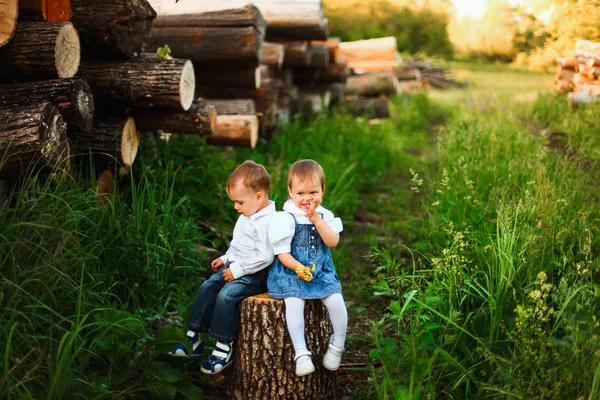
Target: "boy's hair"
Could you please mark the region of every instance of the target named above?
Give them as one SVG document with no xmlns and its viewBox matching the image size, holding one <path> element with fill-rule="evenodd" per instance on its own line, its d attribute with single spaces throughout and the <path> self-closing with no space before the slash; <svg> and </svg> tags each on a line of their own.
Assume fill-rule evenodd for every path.
<svg viewBox="0 0 600 400">
<path fill-rule="evenodd" d="M 263 166 L 251 160 L 246 160 L 233 171 L 226 182 L 226 190 L 228 191 L 234 187 L 238 181 L 241 181 L 243 186 L 256 192 L 262 191 L 268 197 L 270 190 L 270 181 L 269 174 Z"/>
<path fill-rule="evenodd" d="M 288 187 L 292 188 L 292 179 L 293 177 L 297 178 L 300 182 L 307 180 L 311 180 L 317 178 L 321 185 L 321 188 L 324 192 L 325 188 L 325 174 L 323 169 L 318 162 L 311 159 L 306 159 L 297 161 L 289 168 L 288 175 Z"/>
</svg>

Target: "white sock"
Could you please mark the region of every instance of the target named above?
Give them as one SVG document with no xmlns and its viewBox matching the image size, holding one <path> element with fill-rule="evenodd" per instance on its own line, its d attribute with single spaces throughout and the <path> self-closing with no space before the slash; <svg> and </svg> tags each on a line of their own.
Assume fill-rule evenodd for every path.
<svg viewBox="0 0 600 400">
<path fill-rule="evenodd" d="M 342 295 L 337 293 L 323 299 L 322 300 L 323 304 L 327 307 L 333 329 L 333 345 L 334 345 L 343 349 L 345 344 L 347 327 L 347 310 Z M 340 355 L 340 352 L 335 351 L 334 355 Z"/>
<path fill-rule="evenodd" d="M 284 300 L 286 307 L 286 318 L 288 331 L 293 345 L 296 357 L 300 354 L 308 354 L 299 357 L 296 361 L 297 364 L 306 358 L 304 357 L 309 357 L 304 332 L 304 312 L 305 300 L 297 298 L 286 298 Z"/>
</svg>

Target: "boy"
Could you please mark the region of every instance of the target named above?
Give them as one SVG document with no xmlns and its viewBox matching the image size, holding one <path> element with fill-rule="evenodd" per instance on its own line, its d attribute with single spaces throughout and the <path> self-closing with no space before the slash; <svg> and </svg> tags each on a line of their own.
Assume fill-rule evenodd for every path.
<svg viewBox="0 0 600 400">
<path fill-rule="evenodd" d="M 274 253 L 267 234 L 270 221 L 276 210 L 274 202 L 269 200 L 270 184 L 269 176 L 264 166 L 248 160 L 237 167 L 230 176 L 226 185 L 227 194 L 234 204 L 234 209 L 241 214 L 234 227 L 233 238 L 225 255 L 212 261 L 211 268 L 215 273 L 201 285 L 189 319 L 187 336 L 192 344 L 191 350 L 184 344 L 177 344 L 169 354 L 176 356 L 199 357 L 203 354 L 200 333 L 207 332 L 217 340 L 214 350 L 209 358 L 201 365 L 201 371 L 208 374 L 216 374 L 232 364 L 233 352 L 233 342 L 237 336 L 239 321 L 239 302 L 247 297 L 265 292 L 268 269 L 274 259 Z"/>
</svg>

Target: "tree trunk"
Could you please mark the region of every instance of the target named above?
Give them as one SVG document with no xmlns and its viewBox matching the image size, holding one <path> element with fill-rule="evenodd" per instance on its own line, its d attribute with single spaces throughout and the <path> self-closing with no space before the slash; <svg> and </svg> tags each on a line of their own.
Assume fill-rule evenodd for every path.
<svg viewBox="0 0 600 400">
<path fill-rule="evenodd" d="M 39 103 L 51 101 L 57 105 L 64 119 L 67 123 L 76 125 L 80 130 L 88 130 L 92 125 L 94 110 L 94 101 L 90 87 L 85 80 L 78 78 L 68 78 L 66 79 L 59 79 L 2 85 L 0 85 L 0 107 L 7 107 L 8 105 L 21 106 L 33 103 Z"/>
<path fill-rule="evenodd" d="M 38 21 L 47 21 L 51 22 L 64 21 L 69 21 L 71 17 L 71 7 L 70 0 L 19 0 L 20 11 L 19 14 L 19 19 Z"/>
<path fill-rule="evenodd" d="M 18 11 L 18 0 L 3 0 L 0 4 L 0 47 L 4 46 L 9 42 L 13 35 L 16 28 L 17 23 Z"/>
<path fill-rule="evenodd" d="M 2 61 L 0 65 L 0 79 L 5 81 L 22 78 L 28 79 L 59 78 L 71 78 L 78 72 L 80 58 L 80 46 L 78 34 L 74 26 L 69 22 L 20 22 L 10 43 L 0 50 L 0 57 Z"/>
<path fill-rule="evenodd" d="M 322 69 L 302 67 L 297 67 L 293 68 L 294 79 L 296 82 L 317 83 L 344 82 L 347 80 L 349 73 L 347 63 L 342 61 L 343 62 L 331 63 Z"/>
<path fill-rule="evenodd" d="M 217 111 L 218 115 L 250 115 L 256 113 L 255 102 L 251 99 L 209 99 L 208 102 L 213 105 L 214 105 Z"/>
<path fill-rule="evenodd" d="M 218 11 L 195 13 L 188 13 L 180 15 L 159 16 L 153 24 L 153 28 L 164 27 L 236 27 L 253 26 L 260 33 L 264 36 L 267 27 L 266 22 L 258 9 L 253 4 L 248 4 L 240 8 L 218 10 Z"/>
<path fill-rule="evenodd" d="M 265 36 L 253 27 L 206 27 L 170 26 L 162 27 L 158 26 L 152 29 L 147 47 L 149 52 L 155 52 L 157 48 L 168 44 L 174 56 L 189 59 L 195 63 L 205 65 L 209 64 L 237 66 L 244 64 L 257 67 L 261 62 L 262 57 L 261 44 Z"/>
<path fill-rule="evenodd" d="M 375 96 L 384 95 L 391 95 L 399 93 L 401 90 L 398 80 L 392 71 L 387 71 L 385 72 L 371 73 L 367 74 L 347 77 L 345 92 L 349 95 Z"/>
<path fill-rule="evenodd" d="M 257 115 L 217 115 L 217 127 L 216 132 L 212 135 L 207 136 L 206 143 L 213 145 L 228 145 L 255 148 L 258 138 L 259 121 Z"/>
<path fill-rule="evenodd" d="M 188 111 L 174 112 L 170 110 L 163 110 L 159 109 L 150 111 L 146 109 L 137 109 L 133 111 L 137 129 L 143 132 L 150 132 L 159 130 L 170 133 L 180 133 L 198 135 L 209 135 L 215 133 L 217 126 L 217 108 L 210 102 L 199 97 Z"/>
<path fill-rule="evenodd" d="M 201 84 L 240 87 L 259 88 L 261 81 L 261 71 L 259 67 L 249 66 L 230 67 L 224 66 L 204 66 L 201 64 L 195 67 L 195 77 L 196 83 Z"/>
<path fill-rule="evenodd" d="M 68 157 L 68 147 L 66 135 L 66 128 L 59 110 L 53 103 L 46 102 L 12 107 L 0 106 L 0 152 L 5 158 L 0 163 L 0 178 L 16 177 L 31 167 L 36 170 L 50 170 L 63 168 Z"/>
<path fill-rule="evenodd" d="M 144 107 L 166 107 L 178 110 L 188 110 L 194 101 L 195 82 L 194 69 L 191 61 L 180 59 L 161 60 L 157 55 L 149 54 L 143 54 L 140 58 L 133 60 L 86 62 L 81 65 L 79 75 L 86 79 L 96 94 L 120 100 L 135 106 Z"/>
<path fill-rule="evenodd" d="M 322 365 L 322 358 L 326 350 L 332 331 L 325 307 L 320 300 L 307 300 L 305 308 L 305 334 L 308 347 L 312 353 L 315 372 L 299 378 L 295 374 L 294 350 L 286 326 L 284 301 L 270 298 L 266 293 L 244 299 L 240 305 L 240 328 L 235 346 L 233 378 L 228 381 L 228 391 L 235 400 L 260 400 L 264 399 L 281 400 L 305 400 L 336 399 L 336 373 L 326 370 Z"/>
<path fill-rule="evenodd" d="M 390 114 L 389 109 L 388 99 L 384 98 L 360 98 L 346 101 L 345 104 L 350 113 L 357 116 L 365 116 L 368 118 L 388 118 Z"/>
<path fill-rule="evenodd" d="M 263 56 L 262 57 L 262 64 L 269 66 L 277 70 L 281 70 L 284 60 L 285 49 L 283 45 L 279 43 L 269 42 L 263 42 L 262 45 Z"/>
<path fill-rule="evenodd" d="M 133 117 L 124 117 L 102 116 L 96 115 L 92 128 L 86 132 L 74 130 L 69 130 L 69 135 L 74 146 L 74 151 L 80 154 L 89 152 L 106 154 L 112 157 L 126 167 L 130 167 L 133 163 L 137 154 L 140 138 Z"/>
<path fill-rule="evenodd" d="M 101 59 L 110 56 L 125 56 L 129 58 L 135 57 L 141 53 L 143 45 L 151 29 L 152 21 L 156 18 L 156 14 L 151 5 L 145 0 L 71 0 L 72 16 L 71 20 L 80 33 L 85 59 Z"/>
</svg>

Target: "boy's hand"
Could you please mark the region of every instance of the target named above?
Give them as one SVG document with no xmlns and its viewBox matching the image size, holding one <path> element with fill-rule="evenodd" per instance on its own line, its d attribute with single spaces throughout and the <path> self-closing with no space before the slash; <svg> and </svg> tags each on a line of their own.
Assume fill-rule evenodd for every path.
<svg viewBox="0 0 600 400">
<path fill-rule="evenodd" d="M 227 268 L 222 271 L 222 272 L 224 280 L 228 282 L 235 280 L 233 274 L 229 268 Z"/>
<path fill-rule="evenodd" d="M 211 267 L 214 272 L 216 272 L 219 270 L 224 267 L 224 263 L 222 259 L 218 258 L 211 262 Z"/>
</svg>

